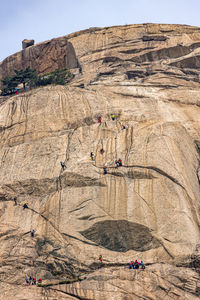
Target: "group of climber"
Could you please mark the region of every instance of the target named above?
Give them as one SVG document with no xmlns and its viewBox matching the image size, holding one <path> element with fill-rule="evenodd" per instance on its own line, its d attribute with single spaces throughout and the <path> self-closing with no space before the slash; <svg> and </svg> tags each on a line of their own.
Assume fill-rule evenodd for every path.
<svg viewBox="0 0 200 300">
<path fill-rule="evenodd" d="M 122 162 L 121 159 L 115 161 L 116 167 L 118 167 L 122 166 Z M 66 168 L 66 166 L 64 162 L 62 161 L 60 161 L 60 165 L 61 165 L 63 172 Z M 95 161 L 94 153 L 92 152 L 91 151 L 90 156 L 91 160 L 94 161 Z M 102 117 L 100 114 L 98 117 L 98 123 L 101 123 L 102 121 Z M 114 121 L 116 118 L 115 114 L 111 114 L 111 119 Z M 104 150 L 102 147 L 99 152 L 103 155 L 105 151 Z M 107 174 L 107 170 L 106 166 L 103 167 L 104 173 L 105 174 Z M 122 124 L 121 130 L 123 130 L 127 128 L 123 125 Z M 23 207 L 26 208 L 28 207 Z"/>
<path fill-rule="evenodd" d="M 122 161 L 120 158 L 117 160 L 115 160 L 116 168 L 123 166 L 122 165 Z M 104 173 L 102 174 L 106 175 L 108 173 L 107 168 L 106 166 L 103 166 L 103 171 Z"/>
<path fill-rule="evenodd" d="M 141 260 L 140 264 L 137 260 L 137 258 L 134 263 L 133 261 L 129 262 L 128 266 L 129 264 L 129 269 L 139 269 L 140 266 L 144 271 L 145 267 L 144 262 Z M 98 259 L 101 264 L 103 262 L 103 258 L 101 254 L 100 254 Z"/>
<path fill-rule="evenodd" d="M 144 271 L 145 267 L 145 266 L 142 260 L 141 260 L 140 264 L 136 259 L 134 263 L 133 261 L 129 262 L 128 266 L 129 264 L 129 269 L 139 269 L 140 265 L 142 270 L 143 269 Z"/>
<path fill-rule="evenodd" d="M 25 273 L 25 280 L 28 286 L 29 285 L 36 285 L 36 278 L 35 278 L 31 276 L 29 278 Z M 33 229 L 31 229 L 30 231 L 30 235 L 33 239 L 35 235 L 35 230 Z M 16 195 L 13 199 L 14 203 L 14 205 L 17 205 L 17 199 Z M 28 209 L 28 204 L 26 203 L 23 204 L 23 209 Z M 42 279 L 40 277 L 37 282 L 38 283 L 42 283 Z"/>
<path fill-rule="evenodd" d="M 121 167 L 122 165 L 122 161 L 120 158 L 117 160 L 115 160 L 116 168 Z M 106 166 L 103 166 L 103 174 L 106 175 L 108 173 L 107 168 Z M 101 123 L 102 122 L 102 118 L 100 114 L 98 117 L 98 123 Z M 111 119 L 114 121 L 116 118 L 115 114 L 111 114 Z M 90 156 L 92 161 L 96 160 L 94 159 L 94 155 L 92 151 Z M 126 129 L 126 126 L 122 124 L 121 130 L 122 130 Z M 101 155 L 102 154 L 106 151 L 103 150 L 103 147 L 100 151 Z"/>
<path fill-rule="evenodd" d="M 37 282 L 35 277 L 34 279 L 32 276 L 28 277 L 29 276 L 25 275 L 25 280 L 28 286 L 29 285 L 36 285 L 36 283 L 42 284 L 40 283 L 42 283 L 42 279 L 40 277 Z"/>
<path fill-rule="evenodd" d="M 17 204 L 17 197 L 15 197 L 13 199 L 15 207 Z M 23 209 L 27 209 L 26 208 L 28 209 L 28 204 L 26 203 L 23 204 Z"/>
<path fill-rule="evenodd" d="M 122 160 L 120 158 L 117 160 L 115 160 L 116 168 L 123 166 L 122 165 Z"/>
<path fill-rule="evenodd" d="M 98 123 L 100 123 L 101 125 L 102 121 L 102 117 L 100 114 L 97 119 L 98 119 Z M 114 121 L 116 118 L 115 114 L 111 114 L 111 119 Z M 127 129 L 126 128 L 126 127 L 122 124 L 121 130 Z"/>
<path fill-rule="evenodd" d="M 34 237 L 35 235 L 35 230 L 33 229 L 31 229 L 30 232 L 31 237 Z M 28 209 L 28 205 L 29 204 L 25 203 L 23 205 L 23 210 L 26 209 Z M 15 205 L 17 205 L 17 197 L 15 197 L 13 198 L 14 204 Z"/>
<path fill-rule="evenodd" d="M 94 161 L 95 161 L 94 153 L 92 152 L 91 151 L 90 156 L 91 160 Z M 102 147 L 99 151 L 101 155 L 103 155 L 105 151 L 104 150 Z"/>
<path fill-rule="evenodd" d="M 28 209 L 28 204 L 26 203 L 23 204 L 23 209 L 27 209 L 26 208 Z M 17 205 L 17 197 L 15 197 L 13 198 L 14 204 L 15 205 Z"/>
</svg>

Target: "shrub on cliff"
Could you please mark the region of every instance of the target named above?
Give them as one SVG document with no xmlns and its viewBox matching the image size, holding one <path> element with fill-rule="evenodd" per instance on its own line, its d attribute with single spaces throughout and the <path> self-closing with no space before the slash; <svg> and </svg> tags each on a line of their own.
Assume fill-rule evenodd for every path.
<svg viewBox="0 0 200 300">
<path fill-rule="evenodd" d="M 21 83 L 23 84 L 23 87 L 25 91 L 26 85 L 26 84 L 30 85 L 30 82 L 37 78 L 36 71 L 32 69 L 29 68 L 31 67 L 28 67 L 24 70 L 15 70 L 15 75 L 13 75 L 9 77 L 4 78 L 2 81 L 1 95 L 8 95 L 14 93 L 16 87 Z"/>
<path fill-rule="evenodd" d="M 17 87 L 18 83 L 16 80 L 15 75 L 14 75 L 10 77 L 5 77 L 2 81 L 1 95 L 8 95 L 14 93 L 15 88 Z"/>
<path fill-rule="evenodd" d="M 55 84 L 64 85 L 72 79 L 72 75 L 69 70 L 65 69 L 58 69 L 54 71 L 37 77 L 31 81 L 31 85 L 32 87 L 49 85 L 50 84 Z"/>
<path fill-rule="evenodd" d="M 37 75 L 35 70 L 31 69 L 29 67 L 24 70 L 15 70 L 15 75 L 8 77 L 4 78 L 2 81 L 1 95 L 7 95 L 15 93 L 15 89 L 20 83 L 23 84 L 24 91 L 26 88 L 27 85 L 31 88 L 48 85 L 51 84 L 55 84 L 64 85 L 71 80 L 73 76 L 72 75 L 69 70 L 65 69 L 58 69 L 52 72 L 39 76 Z"/>
<path fill-rule="evenodd" d="M 31 69 L 29 68 L 31 67 L 28 67 L 24 70 L 15 70 L 16 75 L 14 76 L 16 81 L 18 82 L 18 84 L 22 83 L 23 85 L 24 91 L 26 87 L 26 84 L 30 84 L 30 82 L 36 78 L 37 78 L 37 75 L 35 70 Z"/>
<path fill-rule="evenodd" d="M 72 75 L 69 70 L 65 69 L 58 69 L 56 70 L 51 73 L 52 79 L 52 83 L 54 84 L 58 84 L 63 85 L 67 83 L 68 81 L 72 79 Z"/>
</svg>

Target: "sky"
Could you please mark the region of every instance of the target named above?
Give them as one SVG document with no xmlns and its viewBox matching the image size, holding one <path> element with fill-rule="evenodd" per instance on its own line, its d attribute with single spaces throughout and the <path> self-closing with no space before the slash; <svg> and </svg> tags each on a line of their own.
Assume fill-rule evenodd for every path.
<svg viewBox="0 0 200 300">
<path fill-rule="evenodd" d="M 22 39 L 35 39 L 35 44 L 37 43 L 91 27 L 104 27 L 117 25 L 153 23 L 188 24 L 186 25 L 200 26 L 200 20 L 199 16 L 200 10 L 200 0 L 0 0 L 0 42 L 0 62 L 8 56 L 22 49 Z"/>
</svg>

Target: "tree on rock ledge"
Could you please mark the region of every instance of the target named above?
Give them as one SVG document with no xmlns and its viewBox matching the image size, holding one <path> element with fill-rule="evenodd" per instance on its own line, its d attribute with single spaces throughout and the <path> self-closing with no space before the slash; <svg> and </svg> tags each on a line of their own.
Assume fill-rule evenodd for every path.
<svg viewBox="0 0 200 300">
<path fill-rule="evenodd" d="M 15 76 L 11 76 L 13 77 L 5 77 L 2 81 L 3 88 L 2 86 L 1 91 L 1 95 L 8 95 L 14 93 L 15 88 L 18 86 L 18 82 L 16 81 Z"/>
<path fill-rule="evenodd" d="M 16 75 L 14 76 L 16 81 L 19 83 L 17 84 L 22 83 L 23 85 L 24 91 L 26 87 L 26 83 L 29 83 L 37 77 L 36 72 L 35 70 L 31 69 L 29 68 L 31 67 L 28 67 L 24 70 L 15 70 Z"/>
<path fill-rule="evenodd" d="M 64 85 L 68 83 L 73 77 L 73 76 L 69 70 L 65 69 L 58 69 L 49 73 L 39 76 L 37 75 L 36 70 L 34 70 L 29 67 L 28 67 L 24 70 L 15 70 L 15 75 L 11 76 L 12 77 L 7 77 L 2 80 L 2 85 L 3 85 L 1 89 L 2 90 L 1 95 L 6 95 L 13 94 L 18 84 L 23 84 L 23 89 L 25 90 L 27 86 L 28 85 L 30 89 L 31 88 L 35 88 L 39 86 L 43 86 L 51 84 L 55 84 Z"/>
<path fill-rule="evenodd" d="M 0 94 L 4 95 L 8 95 L 14 93 L 15 89 L 18 85 L 18 84 L 22 83 L 23 85 L 24 91 L 26 88 L 26 84 L 30 84 L 37 76 L 36 71 L 32 69 L 29 68 L 31 67 L 28 67 L 24 70 L 15 70 L 15 75 L 10 76 L 12 77 L 7 77 L 2 80 L 2 89 L 1 87 L 2 93 Z"/>
<path fill-rule="evenodd" d="M 31 87 L 44 86 L 49 84 L 53 84 L 64 85 L 70 81 L 73 77 L 73 76 L 69 70 L 65 69 L 58 69 L 56 70 L 46 74 L 39 76 L 35 77 L 31 82 Z"/>
</svg>

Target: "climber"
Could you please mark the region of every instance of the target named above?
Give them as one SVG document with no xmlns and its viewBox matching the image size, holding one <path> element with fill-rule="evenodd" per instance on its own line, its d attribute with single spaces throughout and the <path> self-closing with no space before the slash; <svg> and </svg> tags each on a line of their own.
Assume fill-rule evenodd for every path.
<svg viewBox="0 0 200 300">
<path fill-rule="evenodd" d="M 102 147 L 100 150 L 100 154 L 102 154 L 103 155 L 105 151 L 104 150 Z"/>
<path fill-rule="evenodd" d="M 117 169 L 120 165 L 119 164 L 119 160 L 115 160 L 116 167 Z"/>
<path fill-rule="evenodd" d="M 101 123 L 102 121 L 102 117 L 100 116 L 98 116 L 98 123 Z"/>
<path fill-rule="evenodd" d="M 133 269 L 134 268 L 135 269 L 139 269 L 139 264 L 137 260 L 135 260 L 134 265 Z"/>
<path fill-rule="evenodd" d="M 23 209 L 28 208 L 28 207 L 27 203 L 24 203 L 23 208 Z"/>
<path fill-rule="evenodd" d="M 121 130 L 123 130 L 127 128 L 123 125 L 122 124 Z"/>
<path fill-rule="evenodd" d="M 143 269 L 145 269 L 145 266 L 142 260 L 140 263 L 141 269 L 145 270 Z"/>
<path fill-rule="evenodd" d="M 14 88 L 15 94 L 18 95 L 18 91 L 17 88 Z"/>
<path fill-rule="evenodd" d="M 107 170 L 106 166 L 103 167 L 104 175 L 106 175 L 107 174 Z"/>
<path fill-rule="evenodd" d="M 29 281 L 28 277 L 25 273 L 25 280 L 28 286 L 30 284 Z"/>
<path fill-rule="evenodd" d="M 30 285 L 32 285 L 32 280 L 33 280 L 31 276 L 30 275 L 29 280 Z"/>
<path fill-rule="evenodd" d="M 61 161 L 60 163 L 62 168 L 63 171 L 66 167 L 64 163 L 64 162 Z"/>
<path fill-rule="evenodd" d="M 13 199 L 15 204 L 13 205 L 17 205 L 17 198 L 15 196 L 14 199 Z"/>
<path fill-rule="evenodd" d="M 133 262 L 132 260 L 129 264 L 129 269 L 132 269 L 133 267 Z"/>
<path fill-rule="evenodd" d="M 120 159 L 117 161 L 119 162 L 119 166 L 122 166 L 122 160 Z"/>
<path fill-rule="evenodd" d="M 115 115 L 113 114 L 112 113 L 111 118 L 114 122 L 115 118 Z"/>
<path fill-rule="evenodd" d="M 99 255 L 99 262 L 102 263 L 102 255 Z"/>
<path fill-rule="evenodd" d="M 92 161 L 94 161 L 94 155 L 92 151 L 90 155 Z"/>
<path fill-rule="evenodd" d="M 40 277 L 38 280 L 38 283 L 42 284 L 40 283 L 42 283 L 42 279 Z"/>
<path fill-rule="evenodd" d="M 134 269 L 139 269 L 139 264 L 138 263 L 134 265 Z"/>
<path fill-rule="evenodd" d="M 32 237 L 34 237 L 35 231 L 36 230 L 32 229 L 30 230 L 31 236 Z"/>
<path fill-rule="evenodd" d="M 33 285 L 36 285 L 36 278 L 33 278 Z"/>
</svg>

